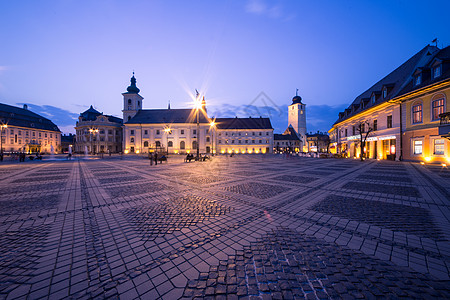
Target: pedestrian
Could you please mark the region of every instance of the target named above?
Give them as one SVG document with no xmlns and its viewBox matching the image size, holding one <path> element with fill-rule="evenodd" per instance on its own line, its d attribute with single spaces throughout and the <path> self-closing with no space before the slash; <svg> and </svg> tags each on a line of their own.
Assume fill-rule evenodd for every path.
<svg viewBox="0 0 450 300">
<path fill-rule="evenodd" d="M 157 165 L 157 159 L 158 155 L 157 152 L 155 152 L 154 157 L 155 165 Z"/>
<path fill-rule="evenodd" d="M 150 152 L 149 154 L 150 166 L 154 165 L 153 164 L 153 153 Z"/>
</svg>

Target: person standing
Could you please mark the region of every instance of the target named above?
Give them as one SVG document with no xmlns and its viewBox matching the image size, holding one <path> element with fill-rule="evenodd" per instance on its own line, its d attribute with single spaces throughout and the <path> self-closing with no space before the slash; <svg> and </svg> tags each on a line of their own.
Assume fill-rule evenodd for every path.
<svg viewBox="0 0 450 300">
<path fill-rule="evenodd" d="M 150 166 L 154 165 L 153 164 L 153 153 L 150 152 L 149 154 Z"/>
<path fill-rule="evenodd" d="M 156 151 L 154 155 L 155 165 L 157 165 L 157 159 L 158 155 Z"/>
</svg>

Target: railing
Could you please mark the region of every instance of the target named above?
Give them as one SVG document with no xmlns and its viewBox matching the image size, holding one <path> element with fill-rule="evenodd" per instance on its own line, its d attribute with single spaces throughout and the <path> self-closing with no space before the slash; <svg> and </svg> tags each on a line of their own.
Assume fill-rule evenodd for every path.
<svg viewBox="0 0 450 300">
<path fill-rule="evenodd" d="M 443 113 L 439 115 L 440 119 L 440 125 L 449 125 L 450 123 L 450 112 L 447 112 Z"/>
</svg>

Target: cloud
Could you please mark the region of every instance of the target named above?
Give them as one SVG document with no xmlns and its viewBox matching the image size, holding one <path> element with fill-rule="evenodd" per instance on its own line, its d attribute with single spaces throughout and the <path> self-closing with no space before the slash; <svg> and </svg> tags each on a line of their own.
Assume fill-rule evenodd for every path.
<svg viewBox="0 0 450 300">
<path fill-rule="evenodd" d="M 210 107 L 208 111 L 208 115 L 220 118 L 239 117 L 252 117 L 257 118 L 261 116 L 270 118 L 275 133 L 280 133 L 284 132 L 288 125 L 288 106 L 284 105 L 275 107 L 267 106 L 245 105 L 237 106 L 224 104 L 217 107 Z M 347 105 L 340 105 L 336 106 L 326 105 L 307 105 L 306 109 L 307 125 L 307 132 L 316 132 L 318 131 L 325 132 L 329 130 L 338 117 L 338 113 L 347 107 Z"/>
<path fill-rule="evenodd" d="M 34 104 L 22 103 L 18 103 L 16 104 L 23 107 L 23 104 L 27 104 L 29 110 L 42 116 L 50 120 L 54 123 L 59 127 L 61 131 L 66 132 L 72 132 L 75 130 L 67 131 L 71 126 L 73 128 L 76 124 L 77 119 L 79 115 L 77 114 L 61 108 L 49 105 L 38 105 Z M 61 129 L 65 127 L 65 130 Z"/>
<path fill-rule="evenodd" d="M 285 13 L 282 6 L 278 5 L 269 5 L 262 0 L 249 0 L 245 6 L 245 10 L 249 13 L 262 16 L 266 16 L 270 18 L 275 19 L 286 21 L 289 21 L 295 18 L 295 15 L 291 13 L 292 14 Z"/>
</svg>

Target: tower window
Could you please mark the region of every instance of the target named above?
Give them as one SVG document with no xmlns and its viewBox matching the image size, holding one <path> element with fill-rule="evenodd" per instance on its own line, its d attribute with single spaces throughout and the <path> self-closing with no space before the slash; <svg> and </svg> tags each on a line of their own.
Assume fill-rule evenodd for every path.
<svg viewBox="0 0 450 300">
<path fill-rule="evenodd" d="M 140 107 L 140 101 L 138 101 L 138 107 Z"/>
<path fill-rule="evenodd" d="M 131 99 L 128 99 L 128 104 L 131 105 L 132 103 Z"/>
</svg>

